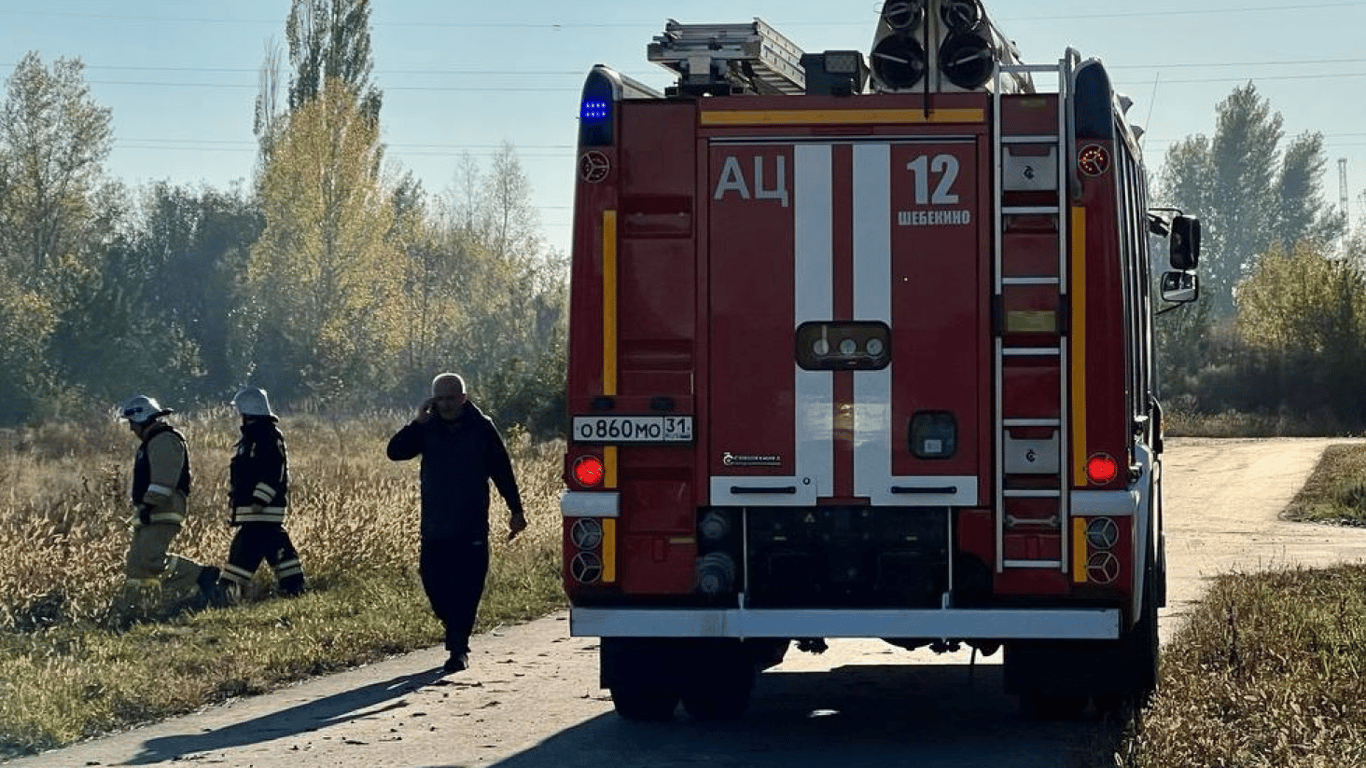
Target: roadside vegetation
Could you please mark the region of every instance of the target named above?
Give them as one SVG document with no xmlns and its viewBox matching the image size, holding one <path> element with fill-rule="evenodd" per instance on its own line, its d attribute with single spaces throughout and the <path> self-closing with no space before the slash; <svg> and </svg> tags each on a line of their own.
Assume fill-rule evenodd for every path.
<svg viewBox="0 0 1366 768">
<path fill-rule="evenodd" d="M 1366 564 L 1356 563 L 1321 569 L 1290 567 L 1265 572 L 1225 574 L 1212 581 L 1203 601 L 1192 611 L 1171 643 L 1164 647 L 1159 691 L 1110 764 L 1130 768 L 1190 768 L 1196 766 L 1297 766 L 1331 768 L 1366 765 L 1366 587 Z M 1285 514 L 1291 520 L 1366 526 L 1366 445 L 1345 444 L 1330 447 Z"/>
<path fill-rule="evenodd" d="M 56 747 L 109 731 L 190 712 L 202 706 L 439 643 L 442 633 L 428 606 L 416 572 L 418 493 L 416 462 L 391 463 L 383 453 L 388 438 L 410 415 L 390 411 L 340 422 L 307 415 L 283 418 L 282 428 L 291 451 L 292 509 L 287 525 L 301 553 L 310 590 L 297 599 L 279 597 L 270 570 L 263 566 L 242 605 L 114 631 L 105 613 L 120 583 L 127 544 L 127 474 L 137 442 L 122 423 L 109 419 L 79 425 L 7 432 L 0 461 L 5 493 L 0 502 L 0 702 L 0 759 Z M 557 506 L 562 447 L 554 443 L 534 444 L 523 432 L 508 437 L 530 525 L 513 543 L 506 542 L 506 509 L 495 493 L 491 509 L 491 568 L 477 630 L 539 617 L 564 603 L 559 577 L 560 519 Z M 190 519 L 171 550 L 208 564 L 223 564 L 232 533 L 226 524 L 227 466 L 237 434 L 238 416 L 225 407 L 169 419 L 188 435 L 194 476 Z"/>
</svg>

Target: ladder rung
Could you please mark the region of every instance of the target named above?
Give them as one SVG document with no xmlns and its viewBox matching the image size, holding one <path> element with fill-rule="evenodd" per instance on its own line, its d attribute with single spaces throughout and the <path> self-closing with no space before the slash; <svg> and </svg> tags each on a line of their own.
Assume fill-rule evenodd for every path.
<svg viewBox="0 0 1366 768">
<path fill-rule="evenodd" d="M 1013 515 L 1006 515 L 1006 525 L 1007 529 L 1025 528 L 1042 528 L 1056 530 L 1060 527 L 1060 523 L 1058 515 L 1052 515 L 1046 518 L 1020 518 Z"/>
<path fill-rule="evenodd" d="M 1057 418 L 1007 418 L 1002 421 L 1004 427 L 1038 427 L 1061 426 L 1061 420 Z"/>
<path fill-rule="evenodd" d="M 1006 498 L 1060 498 L 1061 492 L 1055 489 L 1040 489 L 1018 490 L 1006 489 L 1001 492 Z"/>
<path fill-rule="evenodd" d="M 1002 285 L 1056 285 L 1060 283 L 1059 278 L 1055 277 L 1002 277 Z"/>
<path fill-rule="evenodd" d="M 1006 206 L 1002 208 L 1002 215 L 1060 215 L 1062 210 L 1060 206 Z"/>
<path fill-rule="evenodd" d="M 1056 135 L 1042 134 L 1036 135 L 1002 135 L 1000 139 L 1002 143 L 1015 144 L 1057 144 L 1060 140 L 1060 136 Z"/>
<path fill-rule="evenodd" d="M 1059 347 L 1011 347 L 1002 349 L 1002 354 L 1006 356 L 1060 356 L 1061 353 Z"/>
<path fill-rule="evenodd" d="M 1060 73 L 1062 68 L 1059 64 L 1040 64 L 1036 65 L 1020 64 L 1000 64 L 997 69 L 1003 73 L 1019 73 L 1050 72 Z"/>
</svg>

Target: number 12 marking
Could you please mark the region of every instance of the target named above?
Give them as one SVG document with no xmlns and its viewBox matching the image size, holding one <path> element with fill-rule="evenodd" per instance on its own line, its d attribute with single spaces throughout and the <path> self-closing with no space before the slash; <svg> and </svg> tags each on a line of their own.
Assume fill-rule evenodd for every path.
<svg viewBox="0 0 1366 768">
<path fill-rule="evenodd" d="M 931 159 L 927 156 L 922 155 L 907 163 L 907 168 L 913 173 L 915 188 L 915 204 L 920 205 L 947 205 L 959 203 L 959 195 L 950 192 L 959 172 L 959 163 L 955 156 L 948 154 L 940 154 Z M 929 178 L 932 173 L 940 176 L 931 199 L 929 191 Z"/>
</svg>

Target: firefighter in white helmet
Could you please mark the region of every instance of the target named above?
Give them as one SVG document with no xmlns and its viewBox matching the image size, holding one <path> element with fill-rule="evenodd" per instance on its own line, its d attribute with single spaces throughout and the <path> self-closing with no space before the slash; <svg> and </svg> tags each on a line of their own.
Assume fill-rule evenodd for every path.
<svg viewBox="0 0 1366 768">
<path fill-rule="evenodd" d="M 187 513 L 191 481 L 190 459 L 184 435 L 162 420 L 173 409 L 163 408 L 152 396 L 136 395 L 120 405 L 119 418 L 129 421 L 130 430 L 141 440 L 135 456 L 131 486 L 133 513 L 131 518 L 132 540 L 126 563 L 126 581 L 116 609 L 118 622 L 125 625 L 141 618 L 165 617 L 184 610 L 196 610 L 225 603 L 217 586 L 220 570 L 169 552 L 171 542 L 181 529 Z"/>
<path fill-rule="evenodd" d="M 286 444 L 278 426 L 278 416 L 271 410 L 266 390 L 255 387 L 244 387 L 235 394 L 232 403 L 241 415 L 241 436 L 230 464 L 230 525 L 237 527 L 223 574 L 223 586 L 231 593 L 240 595 L 263 560 L 271 566 L 283 594 L 295 596 L 304 591 L 305 579 L 299 556 L 284 526 L 288 508 L 289 476 Z"/>
</svg>

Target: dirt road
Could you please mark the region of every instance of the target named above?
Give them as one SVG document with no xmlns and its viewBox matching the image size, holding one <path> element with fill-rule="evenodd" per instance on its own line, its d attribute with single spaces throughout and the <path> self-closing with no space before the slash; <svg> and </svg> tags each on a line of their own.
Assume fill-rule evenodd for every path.
<svg viewBox="0 0 1366 768">
<path fill-rule="evenodd" d="M 925 650 L 910 653 L 876 641 L 834 641 L 821 657 L 791 651 L 786 662 L 761 676 L 749 714 L 739 723 L 699 723 L 680 713 L 672 723 L 644 724 L 621 721 L 596 683 L 595 640 L 568 637 L 565 614 L 477 637 L 470 671 L 442 677 L 443 652 L 436 648 L 54 752 L 7 762 L 5 767 L 151 765 L 174 762 L 261 768 L 497 765 L 506 768 L 646 768 L 705 765 L 764 767 L 825 766 L 882 768 L 910 764 L 927 768 L 990 765 L 999 768 L 1078 765 L 1078 755 L 1114 736 L 1099 722 L 1038 723 L 1017 716 L 1015 700 L 1000 693 L 1000 654 L 970 666 L 966 654 L 936 656 Z M 1170 440 L 1165 461 L 1169 595 L 1162 632 L 1164 640 L 1203 589 L 1203 579 L 1228 570 L 1366 560 L 1366 531 L 1278 522 L 1277 515 L 1305 480 L 1329 440 Z"/>
</svg>

